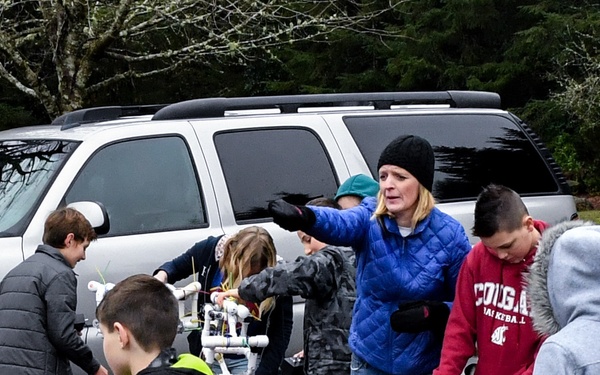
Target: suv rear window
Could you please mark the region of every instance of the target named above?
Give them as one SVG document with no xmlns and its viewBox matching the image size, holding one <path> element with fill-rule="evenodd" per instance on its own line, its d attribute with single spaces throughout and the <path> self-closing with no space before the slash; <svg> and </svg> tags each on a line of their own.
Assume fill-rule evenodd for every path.
<svg viewBox="0 0 600 375">
<path fill-rule="evenodd" d="M 334 197 L 338 185 L 338 181 L 328 155 L 318 137 L 308 129 L 294 128 L 278 128 L 216 133 L 214 140 L 215 144 L 228 187 L 236 221 L 240 223 L 270 217 L 266 208 L 269 202 L 279 198 L 285 198 L 289 203 L 303 204 L 313 198 L 320 196 Z"/>
<path fill-rule="evenodd" d="M 559 191 L 559 187 L 548 166 L 526 134 L 511 119 L 499 115 L 463 114 L 457 115 L 414 115 L 363 117 L 345 117 L 344 122 L 366 160 L 373 176 L 378 176 L 377 164 L 380 153 L 391 140 L 402 134 L 412 134 L 421 136 L 431 143 L 436 156 L 436 163 L 433 193 L 437 200 L 441 202 L 476 198 L 482 187 L 490 183 L 503 184 L 524 195 L 535 193 L 554 193 Z"/>
</svg>

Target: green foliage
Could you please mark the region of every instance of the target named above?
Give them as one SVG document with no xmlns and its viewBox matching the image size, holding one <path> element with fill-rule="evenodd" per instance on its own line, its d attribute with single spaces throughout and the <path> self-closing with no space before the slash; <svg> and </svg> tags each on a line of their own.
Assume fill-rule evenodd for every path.
<svg viewBox="0 0 600 375">
<path fill-rule="evenodd" d="M 573 134 L 576 130 L 575 124 L 569 120 L 569 116 L 565 112 L 555 101 L 547 100 L 538 100 L 527 103 L 523 108 L 513 109 L 513 112 L 528 124 L 545 142 L 557 163 L 561 168 L 567 179 L 574 181 L 578 187 L 582 179 L 584 165 L 581 161 L 573 142 L 574 138 Z"/>
<path fill-rule="evenodd" d="M 387 60 L 393 52 L 389 47 L 374 36 L 357 34 L 349 31 L 340 30 L 330 35 L 326 41 L 322 40 L 316 43 L 299 43 L 276 50 L 279 66 L 278 72 L 274 73 L 277 69 L 276 65 L 272 63 L 265 88 L 268 92 L 279 94 L 343 92 L 390 91 L 395 89 L 386 72 L 386 66 Z"/>
<path fill-rule="evenodd" d="M 17 107 L 11 106 L 0 102 L 0 130 L 4 130 L 28 125 L 34 125 L 37 121 L 31 113 L 22 107 Z"/>
<path fill-rule="evenodd" d="M 582 133 L 582 127 L 578 120 L 569 114 L 567 110 L 556 100 L 530 101 L 524 108 L 513 108 L 513 112 L 526 122 L 543 140 L 552 153 L 555 160 L 561 168 L 567 178 L 576 182 L 579 192 L 588 193 L 600 192 L 600 169 L 595 166 L 600 165 L 600 156 L 597 152 L 597 146 L 600 139 L 597 134 Z"/>
<path fill-rule="evenodd" d="M 600 140 L 600 34 L 600 4 L 586 0 L 434 0 L 410 1 L 392 0 L 397 7 L 369 21 L 361 34 L 341 26 L 332 32 L 308 39 L 298 38 L 293 42 L 254 49 L 250 58 L 238 59 L 249 52 L 238 51 L 244 33 L 234 21 L 231 35 L 241 37 L 220 45 L 221 33 L 211 33 L 210 25 L 222 26 L 229 16 L 225 11 L 220 22 L 175 22 L 168 28 L 157 28 L 152 33 L 127 35 L 127 44 L 118 39 L 111 47 L 118 52 L 127 48 L 137 50 L 133 57 L 148 52 L 177 50 L 192 39 L 207 48 L 201 59 L 184 63 L 189 53 L 157 61 L 140 59 L 134 62 L 116 62 L 106 54 L 96 56 L 90 82 L 101 82 L 121 72 L 141 67 L 140 71 L 160 70 L 177 63 L 177 69 L 154 77 L 132 77 L 110 87 L 99 87 L 87 97 L 86 106 L 97 105 L 165 103 L 199 97 L 345 92 L 464 89 L 493 91 L 501 94 L 503 107 L 510 109 L 531 126 L 547 145 L 565 174 L 586 192 L 600 192 L 600 154 L 596 151 Z M 335 3 L 353 15 L 385 8 L 391 3 L 386 0 L 376 0 L 369 3 L 351 2 Z M 89 24 L 91 28 L 101 30 L 104 24 L 114 19 L 116 7 L 99 2 Z M 312 2 L 293 2 L 288 4 L 288 11 L 319 11 Z M 44 58 L 39 60 L 41 76 L 51 76 L 48 63 L 53 59 Z M 221 13 L 209 14 L 194 8 L 197 17 L 218 20 Z M 260 26 L 269 31 L 279 21 L 272 19 Z M 252 8 L 258 3 L 244 1 L 235 4 Z M 139 21 L 149 20 L 151 13 L 141 12 Z M 174 7 L 181 2 L 161 3 L 163 7 Z M 303 29 L 309 33 L 318 30 L 317 25 Z M 394 37 L 385 37 L 386 32 L 396 33 Z"/>
<path fill-rule="evenodd" d="M 524 121 L 550 146 L 550 142 L 555 138 L 566 133 L 572 133 L 575 129 L 575 125 L 569 120 L 569 116 L 565 112 L 555 101 L 547 100 L 531 100 L 522 107 L 514 108 L 510 110 Z"/>
<path fill-rule="evenodd" d="M 520 55 L 511 58 L 511 52 L 517 33 L 531 26 L 534 21 L 531 16 L 520 11 L 521 7 L 533 1 L 501 0 L 466 0 L 444 1 L 427 0 L 418 2 L 405 2 L 399 21 L 405 28 L 407 37 L 398 43 L 397 55 L 389 61 L 388 72 L 399 81 L 399 88 L 404 90 L 417 89 L 466 89 L 489 90 L 500 92 L 506 106 L 521 106 L 534 94 L 535 88 L 540 87 L 541 75 L 523 63 Z"/>
<path fill-rule="evenodd" d="M 554 91 L 550 98 L 568 117 L 570 125 L 564 128 L 565 137 L 557 137 L 553 140 L 558 144 L 562 143 L 563 147 L 568 145 L 572 150 L 565 149 L 565 153 L 574 153 L 577 163 L 571 161 L 568 165 L 574 167 L 573 172 L 577 177 L 577 182 L 583 185 L 589 193 L 600 192 L 600 155 L 597 148 L 600 143 L 600 42 L 598 41 L 600 24 L 600 8 L 596 5 L 584 4 L 577 8 L 569 8 L 570 14 L 566 18 L 564 30 L 565 39 L 563 51 L 554 59 L 555 65 L 553 76 L 560 88 Z"/>
<path fill-rule="evenodd" d="M 593 221 L 598 224 L 600 224 L 600 210 L 591 210 L 587 211 L 584 211 L 578 212 L 579 216 L 580 219 L 585 220 Z"/>
<path fill-rule="evenodd" d="M 550 145 L 551 149 L 553 149 L 553 156 L 558 163 L 566 173 L 568 178 L 578 180 L 582 173 L 583 166 L 573 143 L 572 136 L 566 134 L 562 134 L 555 138 Z"/>
</svg>

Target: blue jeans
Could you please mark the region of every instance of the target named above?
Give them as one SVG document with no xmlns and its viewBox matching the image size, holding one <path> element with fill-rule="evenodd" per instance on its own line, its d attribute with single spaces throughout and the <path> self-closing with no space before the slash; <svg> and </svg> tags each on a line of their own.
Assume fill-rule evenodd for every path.
<svg viewBox="0 0 600 375">
<path fill-rule="evenodd" d="M 351 359 L 351 375 L 389 375 L 389 374 L 378 369 L 370 365 L 354 354 L 352 354 Z"/>
<path fill-rule="evenodd" d="M 391 375 L 387 373 L 377 369 L 367 363 L 354 354 L 352 354 L 351 361 L 351 375 Z"/>
<path fill-rule="evenodd" d="M 229 371 L 233 375 L 247 374 L 247 368 L 248 362 L 246 358 L 225 358 L 225 362 Z M 220 367 L 216 359 L 215 362 L 211 365 L 211 369 L 213 372 L 213 374 L 222 374 Z M 258 366 L 258 360 L 257 362 L 257 368 Z"/>
</svg>

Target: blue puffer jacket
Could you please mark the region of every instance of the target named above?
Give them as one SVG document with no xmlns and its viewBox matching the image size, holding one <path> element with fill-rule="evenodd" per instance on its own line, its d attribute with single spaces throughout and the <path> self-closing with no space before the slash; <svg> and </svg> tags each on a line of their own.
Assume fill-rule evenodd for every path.
<svg viewBox="0 0 600 375">
<path fill-rule="evenodd" d="M 310 207 L 316 214 L 316 223 L 307 233 L 328 244 L 354 247 L 357 261 L 356 283 L 357 295 L 349 341 L 352 352 L 374 367 L 387 373 L 400 374 L 429 374 L 439 363 L 442 342 L 428 331 L 419 334 L 397 333 L 391 329 L 390 317 L 401 302 L 421 300 L 453 301 L 458 273 L 462 263 L 471 247 L 462 225 L 450 216 L 434 208 L 428 217 L 418 224 L 413 234 L 406 237 L 401 236 L 395 220 L 385 217 L 382 225 L 380 220 L 372 218 L 376 205 L 375 198 L 366 198 L 360 206 L 347 210 L 338 210 L 325 207 Z"/>
</svg>

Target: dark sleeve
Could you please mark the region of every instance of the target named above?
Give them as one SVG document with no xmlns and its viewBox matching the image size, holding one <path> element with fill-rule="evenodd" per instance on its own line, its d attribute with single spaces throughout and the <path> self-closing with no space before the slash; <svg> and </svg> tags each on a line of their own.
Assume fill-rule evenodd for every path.
<svg viewBox="0 0 600 375">
<path fill-rule="evenodd" d="M 49 284 L 44 297 L 47 308 L 48 336 L 49 340 L 61 355 L 65 355 L 69 360 L 84 370 L 87 374 L 94 374 L 98 371 L 100 364 L 94 357 L 91 350 L 78 335 L 74 325 L 75 321 L 77 298 L 76 292 L 77 282 L 74 272 L 70 270 L 58 274 Z"/>
<path fill-rule="evenodd" d="M 279 368 L 288 346 L 292 330 L 293 320 L 292 297 L 286 296 L 281 296 L 276 299 L 275 305 L 269 317 L 267 329 L 267 335 L 269 338 L 269 344 L 262 353 L 260 363 L 254 375 L 277 375 L 279 372 Z"/>
<path fill-rule="evenodd" d="M 198 242 L 185 252 L 172 260 L 165 263 L 152 273 L 155 274 L 160 270 L 166 271 L 168 277 L 167 283 L 173 284 L 178 281 L 186 278 L 195 273 L 202 273 L 202 268 L 217 262 L 214 258 L 214 250 L 218 241 L 223 236 L 215 237 L 212 236 L 202 241 Z"/>
<path fill-rule="evenodd" d="M 343 269 L 343 258 L 332 250 L 327 248 L 307 257 L 300 257 L 294 262 L 283 262 L 265 269 L 259 273 L 243 280 L 238 289 L 241 298 L 248 301 L 260 302 L 269 297 L 280 295 L 294 296 L 299 295 L 303 297 L 316 299 L 328 295 L 335 287 L 336 274 L 340 273 Z"/>
</svg>

